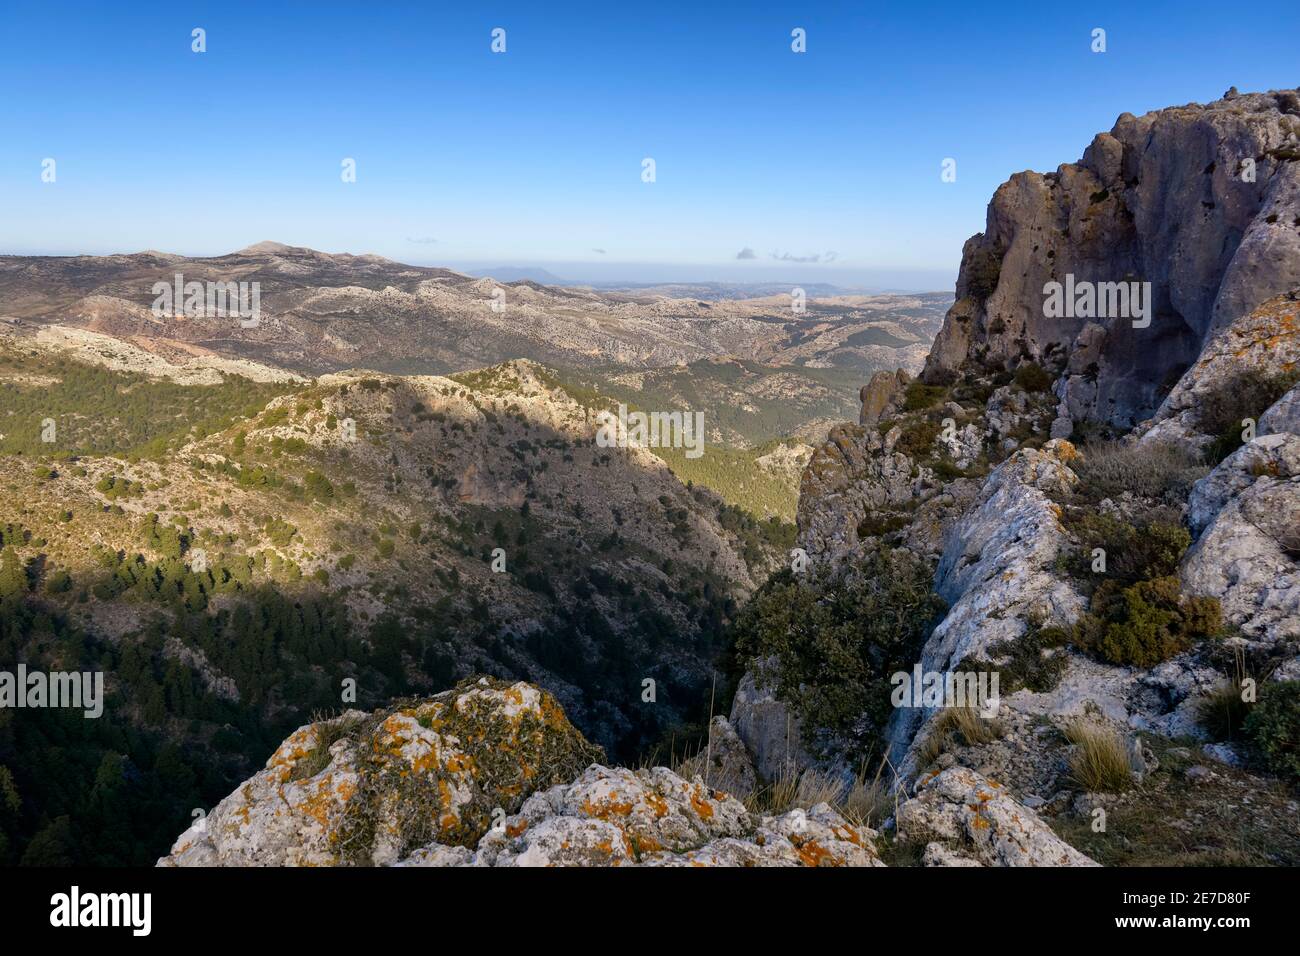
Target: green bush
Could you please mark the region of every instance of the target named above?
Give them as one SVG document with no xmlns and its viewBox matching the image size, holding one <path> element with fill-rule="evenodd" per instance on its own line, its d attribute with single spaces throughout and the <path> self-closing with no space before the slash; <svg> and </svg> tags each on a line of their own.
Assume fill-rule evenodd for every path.
<svg viewBox="0 0 1300 956">
<path fill-rule="evenodd" d="M 1185 598 L 1180 594 L 1178 578 L 1171 575 L 1143 581 L 1124 587 L 1115 581 L 1106 581 L 1094 594 L 1091 611 L 1083 615 L 1075 627 L 1073 643 L 1111 663 L 1148 669 L 1187 650 L 1197 641 L 1217 634 L 1222 629 L 1222 616 L 1218 598 Z"/>
<path fill-rule="evenodd" d="M 324 475 L 317 471 L 309 470 L 304 477 L 304 491 L 308 498 L 325 501 L 333 498 L 336 493 L 332 483 Z"/>
<path fill-rule="evenodd" d="M 73 583 L 68 571 L 60 569 L 51 574 L 47 579 L 45 587 L 47 592 L 53 594 L 65 593 L 71 590 Z"/>
<path fill-rule="evenodd" d="M 941 431 L 939 423 L 923 419 L 910 423 L 902 428 L 900 436 L 895 446 L 897 450 L 913 458 L 925 459 L 933 453 L 935 442 Z"/>
<path fill-rule="evenodd" d="M 1202 433 L 1216 437 L 1205 453 L 1212 464 L 1217 464 L 1242 445 L 1243 420 L 1248 419 L 1257 420 L 1264 412 L 1300 380 L 1300 372 L 1268 373 L 1250 369 L 1223 383 L 1217 388 L 1201 397 L 1197 415 L 1197 426 Z"/>
<path fill-rule="evenodd" d="M 1049 392 L 1052 384 L 1052 376 L 1040 366 L 1031 362 L 1024 362 L 1014 371 L 1014 383 L 1026 392 L 1033 393 Z"/>
<path fill-rule="evenodd" d="M 136 497 L 143 493 L 143 484 L 113 474 L 102 478 L 96 484 L 96 489 L 111 501 L 121 497 Z"/>
<path fill-rule="evenodd" d="M 891 533 L 907 526 L 911 523 L 911 519 L 905 515 L 878 511 L 872 511 L 863 517 L 857 526 L 856 530 L 859 539 L 882 536 Z"/>
<path fill-rule="evenodd" d="M 903 411 L 920 411 L 931 407 L 939 403 L 947 394 L 947 389 L 938 385 L 928 385 L 918 379 L 908 384 L 904 392 Z"/>
<path fill-rule="evenodd" d="M 1270 770 L 1284 777 L 1300 780 L 1300 681 L 1270 682 L 1264 685 L 1258 702 L 1244 722 L 1244 731 Z"/>
<path fill-rule="evenodd" d="M 1176 514 L 1168 509 L 1153 509 L 1135 518 L 1133 523 L 1121 517 L 1104 513 L 1088 513 L 1068 520 L 1068 528 L 1078 539 L 1080 548 L 1067 559 L 1067 569 L 1082 581 L 1097 580 L 1100 573 L 1092 570 L 1094 549 L 1103 549 L 1106 557 L 1105 579 L 1129 584 L 1173 575 L 1191 542 L 1190 533 L 1176 522 Z"/>
<path fill-rule="evenodd" d="M 1068 663 L 1067 654 L 1049 652 L 1070 643 L 1072 631 L 1062 628 L 1031 623 L 1023 636 L 993 644 L 987 652 L 998 668 L 1000 693 L 1008 694 L 1024 688 L 1039 693 L 1049 692 L 1058 685 Z M 973 671 L 984 669 L 985 664 L 964 661 L 954 670 Z"/>
<path fill-rule="evenodd" d="M 927 563 L 907 552 L 869 551 L 858 565 L 802 579 L 787 569 L 770 578 L 735 620 L 731 633 L 737 656 L 744 663 L 772 659 L 775 667 L 769 672 L 777 697 L 789 703 L 802 722 L 809 745 L 823 752 L 860 753 L 874 744 L 891 712 L 889 676 L 900 670 L 910 670 L 944 604 L 931 590 L 932 573 Z M 828 731 L 831 742 L 817 732 Z"/>
<path fill-rule="evenodd" d="M 967 283 L 968 294 L 978 300 L 985 300 L 996 290 L 999 280 L 1003 257 L 994 249 L 976 249 L 965 264 L 964 277 Z"/>
<path fill-rule="evenodd" d="M 966 472 L 949 459 L 945 458 L 940 458 L 934 463 L 932 467 L 937 477 L 946 480 L 954 480 L 959 478 L 966 477 Z"/>
<path fill-rule="evenodd" d="M 282 548 L 288 546 L 297 531 L 295 526 L 278 517 L 274 517 L 266 522 L 263 527 L 264 532 L 274 546 Z"/>
</svg>

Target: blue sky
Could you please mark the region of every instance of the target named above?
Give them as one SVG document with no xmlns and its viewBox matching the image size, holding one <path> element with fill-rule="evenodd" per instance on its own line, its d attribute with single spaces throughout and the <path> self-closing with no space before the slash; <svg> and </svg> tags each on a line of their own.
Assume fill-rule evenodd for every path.
<svg viewBox="0 0 1300 956">
<path fill-rule="evenodd" d="M 1071 161 L 1120 114 L 1216 98 L 1232 84 L 1244 91 L 1300 85 L 1300 4 L 1211 4 L 1004 4 L 995 12 L 964 4 L 677 4 L 497 4 L 464 10 L 437 3 L 65 3 L 6 0 L 0 42 L 0 252 L 63 254 L 162 250 L 213 256 L 265 239 L 428 264 L 542 264 L 562 276 L 586 279 L 800 279 L 917 288 L 949 288 L 966 238 L 982 228 L 989 195 L 1011 172 Z M 1092 28 L 1107 30 L 1107 53 L 1090 52 Z M 207 30 L 207 53 L 191 53 L 192 28 Z M 790 51 L 794 27 L 807 30 L 807 54 Z M 507 53 L 492 54 L 490 31 L 505 28 Z M 339 179 L 344 157 L 357 160 L 357 183 Z M 957 182 L 941 183 L 940 163 L 957 159 Z M 41 183 L 41 161 L 57 160 L 57 182 Z M 655 158 L 657 182 L 640 181 L 644 157 Z M 799 264 L 772 258 L 821 256 L 835 261 Z"/>
</svg>

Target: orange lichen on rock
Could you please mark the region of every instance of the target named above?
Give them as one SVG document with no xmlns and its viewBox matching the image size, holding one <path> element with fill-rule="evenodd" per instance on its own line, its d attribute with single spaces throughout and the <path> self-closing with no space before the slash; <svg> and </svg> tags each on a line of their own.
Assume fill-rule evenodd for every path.
<svg viewBox="0 0 1300 956">
<path fill-rule="evenodd" d="M 626 817 L 631 815 L 634 805 L 631 801 L 619 801 L 617 791 L 608 798 L 599 801 L 585 800 L 582 805 L 582 812 L 588 816 L 598 819 L 605 819 L 612 815 Z"/>
<path fill-rule="evenodd" d="M 707 821 L 713 817 L 714 813 L 713 807 L 697 787 L 691 790 L 690 799 L 691 806 L 700 817 L 702 819 Z"/>
<path fill-rule="evenodd" d="M 829 851 L 823 847 L 814 839 L 809 839 L 805 841 L 800 841 L 791 836 L 791 843 L 794 847 L 797 854 L 804 865 L 809 867 L 830 866 L 839 866 L 839 860 Z"/>
</svg>

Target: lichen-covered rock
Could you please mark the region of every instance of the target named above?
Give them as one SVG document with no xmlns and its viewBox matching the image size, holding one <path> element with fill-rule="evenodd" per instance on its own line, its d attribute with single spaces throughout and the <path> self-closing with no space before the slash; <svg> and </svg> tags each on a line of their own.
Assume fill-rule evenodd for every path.
<svg viewBox="0 0 1300 956">
<path fill-rule="evenodd" d="M 532 685 L 480 678 L 428 699 L 409 701 L 369 715 L 356 711 L 300 728 L 277 749 L 265 766 L 180 837 L 160 866 L 390 864 L 426 843 L 473 846 L 498 814 L 513 812 L 535 790 L 573 779 L 586 766 L 604 756 L 570 724 L 554 698 Z"/>
<path fill-rule="evenodd" d="M 924 860 L 929 865 L 972 865 L 972 861 L 986 866 L 1097 866 L 1095 862 L 1063 841 L 1032 811 L 1013 799 L 1002 786 L 965 767 L 953 767 L 921 780 L 915 796 L 900 805 L 896 819 L 898 839 L 909 843 L 928 844 Z"/>
<path fill-rule="evenodd" d="M 759 787 L 753 761 L 744 743 L 726 718 L 718 715 L 710 723 L 708 743 L 699 753 L 684 761 L 678 771 L 681 776 L 687 779 L 699 776 L 707 787 L 725 792 L 743 801 Z"/>
<path fill-rule="evenodd" d="M 483 837 L 472 859 L 460 853 L 453 857 L 441 848 L 422 848 L 401 865 L 552 866 L 881 866 L 874 848 L 875 831 L 851 826 L 825 804 L 776 816 L 756 816 L 728 794 L 686 780 L 664 767 L 636 771 L 595 765 L 588 768 L 576 781 L 532 795 L 516 814 L 505 818 Z"/>
<path fill-rule="evenodd" d="M 807 810 L 795 809 L 777 816 L 762 816 L 754 832 L 743 838 L 724 838 L 683 854 L 656 853 L 644 862 L 650 866 L 772 866 L 841 867 L 884 866 L 874 847 L 875 831 L 850 825 L 827 804 L 821 803 Z"/>
<path fill-rule="evenodd" d="M 1193 445 L 1206 445 L 1212 436 L 1205 435 L 1199 425 L 1199 415 L 1218 395 L 1234 387 L 1234 381 L 1244 373 L 1285 375 L 1300 367 L 1300 293 L 1293 292 L 1267 301 L 1239 317 L 1207 342 L 1193 365 L 1185 372 L 1151 419 L 1135 429 L 1143 442 L 1183 441 Z M 1294 423 L 1300 420 L 1300 394 L 1293 388 L 1288 397 L 1274 405 L 1274 413 L 1261 416 L 1257 429 L 1259 435 L 1297 430 Z"/>
<path fill-rule="evenodd" d="M 592 766 L 574 781 L 536 794 L 498 829 L 488 833 L 479 845 L 478 859 L 487 865 L 536 864 L 542 854 L 551 865 L 600 865 L 635 861 L 644 855 L 661 851 L 682 852 L 699 847 L 716 838 L 744 835 L 752 826 L 745 806 L 722 792 L 683 779 L 664 767 L 640 771 Z"/>
<path fill-rule="evenodd" d="M 1214 520 L 1229 502 L 1249 489 L 1261 478 L 1285 480 L 1300 476 L 1300 434 L 1277 433 L 1260 436 L 1238 449 L 1194 485 L 1189 496 L 1187 519 L 1193 533 L 1200 535 Z"/>
<path fill-rule="evenodd" d="M 984 864 L 970 857 L 958 853 L 941 843 L 932 842 L 927 845 L 922 858 L 922 865 L 926 867 L 983 867 Z"/>
</svg>

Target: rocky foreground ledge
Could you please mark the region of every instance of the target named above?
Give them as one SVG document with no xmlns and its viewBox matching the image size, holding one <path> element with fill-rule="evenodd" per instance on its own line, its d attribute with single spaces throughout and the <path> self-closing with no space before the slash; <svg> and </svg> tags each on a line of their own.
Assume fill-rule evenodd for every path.
<svg viewBox="0 0 1300 956">
<path fill-rule="evenodd" d="M 688 779 L 665 767 L 634 770 L 602 765 L 603 753 L 573 728 L 552 696 L 534 686 L 485 678 L 467 680 L 448 692 L 368 714 L 356 711 L 304 726 L 283 742 L 261 770 L 182 835 L 159 866 L 882 866 L 875 830 L 852 825 L 826 803 L 773 815 L 753 813 L 735 796 L 707 785 L 698 773 Z M 929 840 L 926 862 L 937 865 L 1089 865 L 1093 862 L 1058 839 L 1036 815 L 973 771 L 953 767 L 922 782 L 914 799 L 904 801 L 897 816 L 911 838 Z M 744 753 L 716 754 L 718 765 L 749 759 Z M 724 727 L 715 739 L 737 741 Z"/>
</svg>

